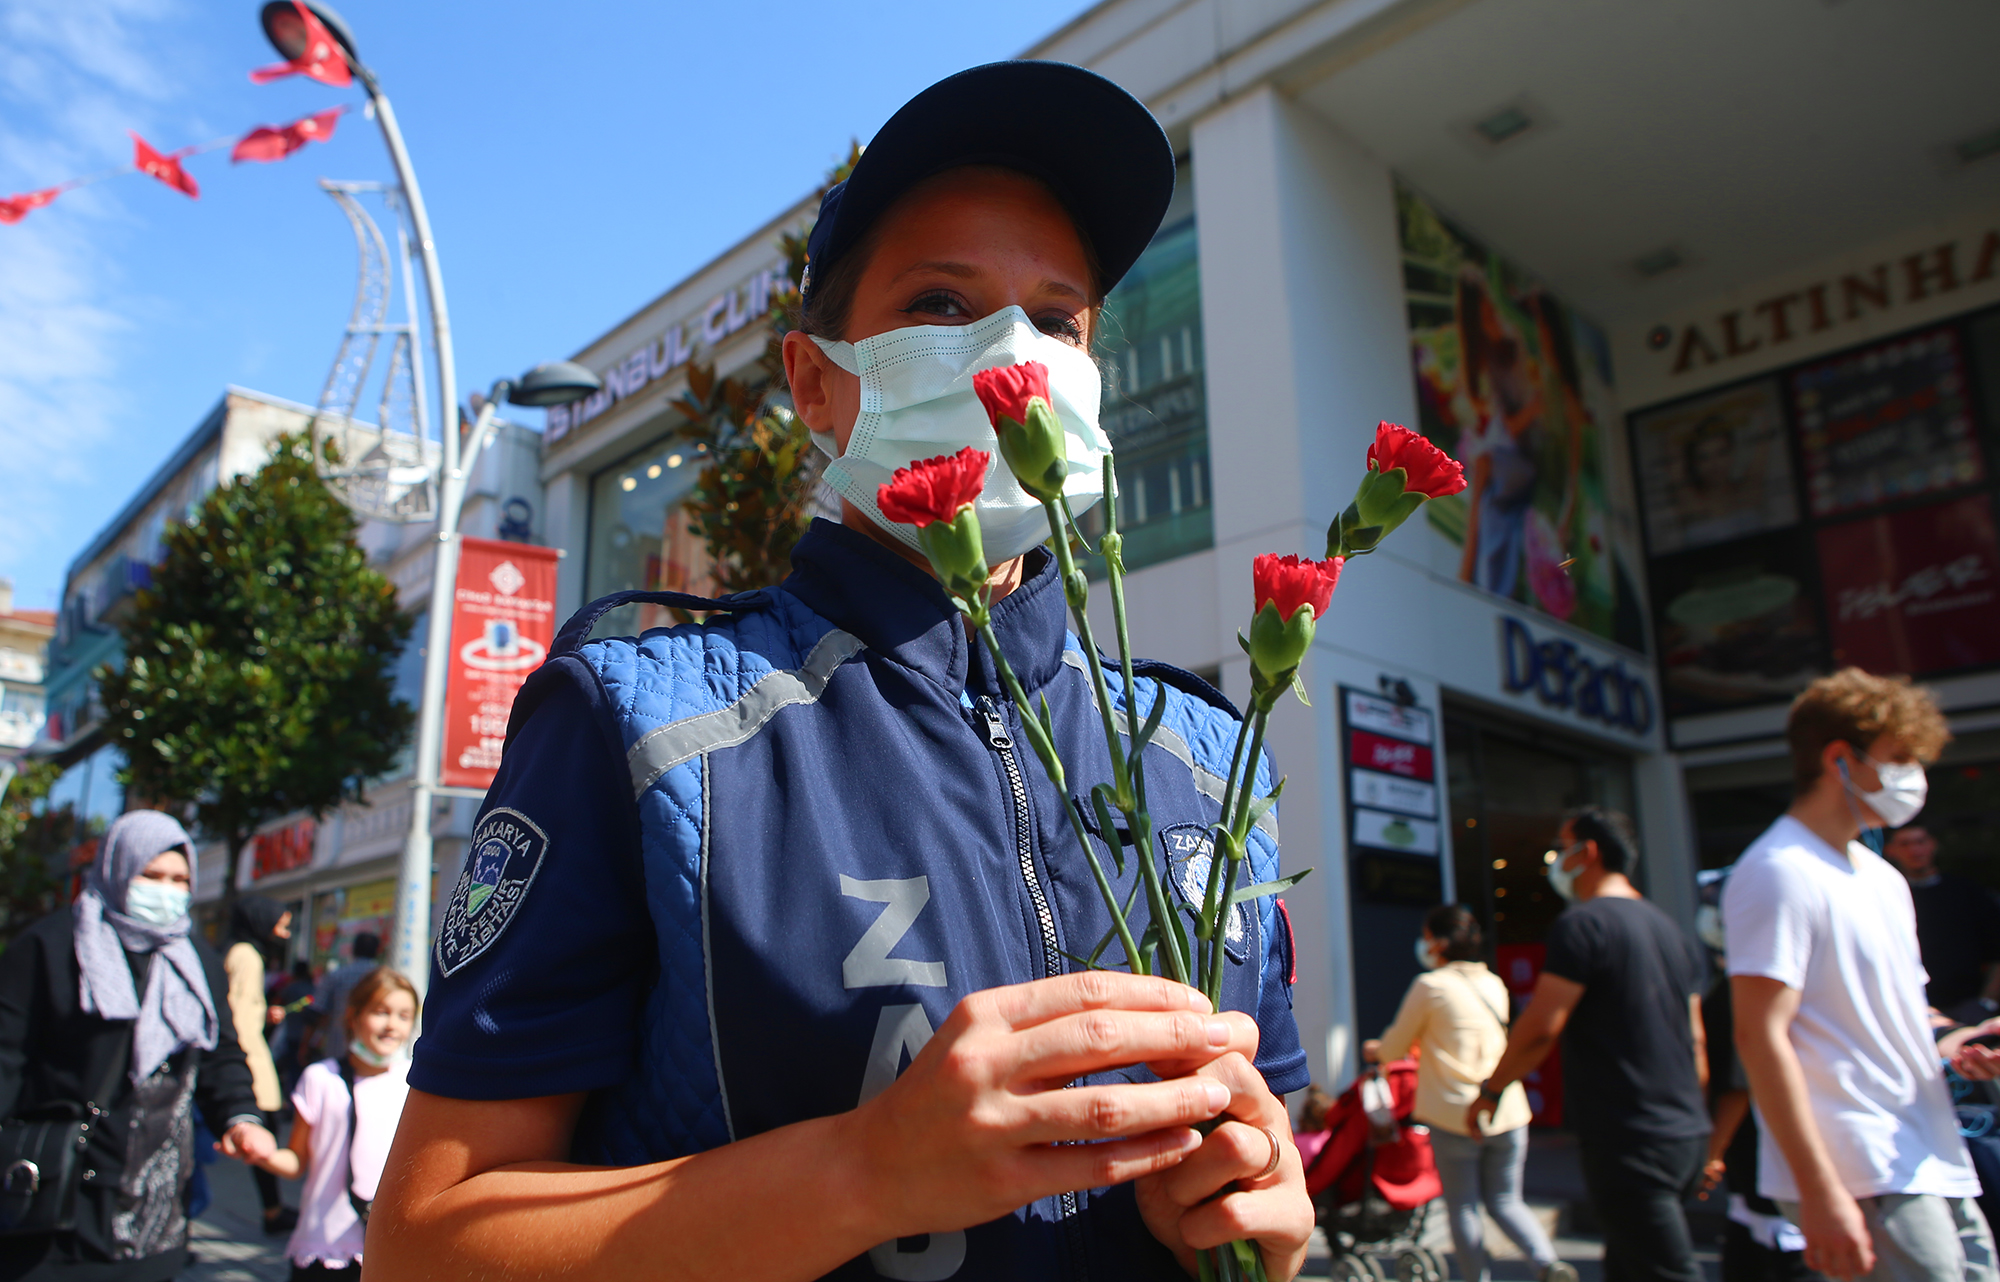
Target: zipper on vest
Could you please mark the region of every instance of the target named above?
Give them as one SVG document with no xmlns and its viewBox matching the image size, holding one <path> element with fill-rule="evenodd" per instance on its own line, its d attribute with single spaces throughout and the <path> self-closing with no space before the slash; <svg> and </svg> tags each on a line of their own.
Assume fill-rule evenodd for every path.
<svg viewBox="0 0 2000 1282">
<path fill-rule="evenodd" d="M 1044 978 L 1061 975 L 1061 954 L 1052 911 L 1035 865 L 1026 786 L 1014 745 L 994 698 L 981 695 L 975 709 L 983 724 L 987 744 L 999 754 L 1011 793 L 1019 867 L 1037 917 L 1044 957 Z M 1059 1195 L 1060 1213 L 1073 1276 L 1082 1278 L 1084 1274 L 1076 1194 L 1067 1190 Z"/>
<path fill-rule="evenodd" d="M 977 710 L 983 721 L 987 744 L 999 754 L 1011 790 L 1018 864 L 1036 914 L 1044 956 L 1044 978 L 1061 975 L 1060 950 L 1052 910 L 1035 866 L 1026 785 L 1013 744 L 996 702 L 989 696 L 979 696 Z"/>
</svg>

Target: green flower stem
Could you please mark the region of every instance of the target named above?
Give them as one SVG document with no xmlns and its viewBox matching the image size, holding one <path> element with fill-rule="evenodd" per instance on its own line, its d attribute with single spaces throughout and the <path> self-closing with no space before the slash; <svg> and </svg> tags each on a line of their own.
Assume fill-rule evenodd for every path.
<svg viewBox="0 0 2000 1282">
<path fill-rule="evenodd" d="M 1064 590 L 1089 667 L 1113 768 L 1113 786 L 1122 803 L 1128 795 L 1129 782 L 1126 758 L 1118 737 L 1115 716 L 1088 615 L 1088 582 L 1077 569 L 1070 546 L 1063 510 L 1056 500 L 1046 499 L 1043 504 L 1052 533 L 1050 543 L 1055 553 Z"/>
<path fill-rule="evenodd" d="M 1270 709 L 1262 698 L 1253 698 L 1251 721 L 1252 728 L 1249 751 L 1242 770 L 1243 782 L 1235 799 L 1237 808 L 1230 821 L 1228 849 L 1217 853 L 1218 857 L 1226 854 L 1228 867 L 1224 875 L 1221 903 L 1214 917 L 1206 991 L 1212 1004 L 1219 1008 L 1227 923 L 1235 905 L 1236 873 L 1247 849 L 1248 813 L 1254 786 L 1255 765 L 1260 756 Z"/>
<path fill-rule="evenodd" d="M 1142 881 L 1146 889 L 1149 910 L 1158 926 L 1160 945 L 1166 955 L 1168 976 L 1179 982 L 1199 985 L 1193 973 L 1193 960 L 1181 952 L 1179 931 L 1174 928 L 1174 910 L 1168 901 L 1153 859 L 1152 831 L 1146 794 L 1143 753 L 1134 753 L 1128 766 L 1132 789 L 1129 797 L 1121 793 L 1117 800 L 1128 821 Z M 1122 583 L 1124 571 L 1117 527 L 1116 492 L 1112 459 L 1107 457 L 1104 462 L 1103 497 L 1106 523 L 1105 558 L 1121 664 L 1121 672 L 1127 693 L 1127 736 L 1135 744 L 1141 732 L 1132 655 Z"/>
<path fill-rule="evenodd" d="M 1133 938 L 1113 886 L 1089 840 L 1079 809 L 1068 789 L 1062 763 L 1001 648 L 991 622 L 990 612 L 983 603 L 969 613 L 1021 717 L 1022 727 L 1060 796 L 1074 833 L 1104 901 L 1128 961 L 1136 973 L 1146 973 L 1145 962 Z M 1108 835 L 1108 840 L 1117 840 L 1116 833 Z"/>
</svg>

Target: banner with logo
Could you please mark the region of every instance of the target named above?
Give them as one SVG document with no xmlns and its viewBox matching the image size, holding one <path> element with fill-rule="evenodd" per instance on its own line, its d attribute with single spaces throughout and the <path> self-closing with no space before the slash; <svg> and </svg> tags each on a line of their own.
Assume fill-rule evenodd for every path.
<svg viewBox="0 0 2000 1282">
<path fill-rule="evenodd" d="M 498 768 L 513 699 L 529 674 L 543 661 L 556 633 L 555 598 L 558 552 L 554 549 L 468 537 L 462 539 L 452 609 L 441 780 L 446 786 L 489 787 Z"/>
</svg>

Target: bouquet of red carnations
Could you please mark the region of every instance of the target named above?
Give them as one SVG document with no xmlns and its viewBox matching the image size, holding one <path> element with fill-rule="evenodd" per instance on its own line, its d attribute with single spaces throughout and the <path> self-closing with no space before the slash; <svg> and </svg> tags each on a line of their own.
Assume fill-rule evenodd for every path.
<svg viewBox="0 0 2000 1282">
<path fill-rule="evenodd" d="M 992 422 L 1001 455 L 1021 487 L 1044 506 L 1066 595 L 1103 717 L 1113 777 L 1088 789 L 1101 830 L 1115 842 L 1129 831 L 1146 905 L 1141 923 L 1136 895 L 1121 904 L 1088 836 L 1086 818 L 1069 786 L 1045 712 L 1033 708 L 1000 648 L 989 614 L 987 563 L 974 504 L 994 463 L 990 454 L 971 448 L 899 469 L 877 494 L 878 506 L 888 519 L 916 527 L 918 542 L 946 591 L 980 634 L 1019 712 L 1025 734 L 1059 794 L 1068 798 L 1068 819 L 1112 918 L 1112 931 L 1083 963 L 1096 966 L 1115 936 L 1130 969 L 1194 985 L 1219 1009 L 1225 929 L 1236 905 L 1283 892 L 1311 870 L 1246 887 L 1237 885 L 1251 828 L 1278 799 L 1282 778 L 1267 796 L 1255 797 L 1252 782 L 1270 714 L 1288 688 L 1307 700 L 1298 672 L 1348 558 L 1371 552 L 1428 499 L 1464 490 L 1462 468 L 1420 434 L 1384 421 L 1367 453 L 1367 470 L 1352 501 L 1329 528 L 1325 560 L 1268 554 L 1254 558 L 1254 613 L 1247 636 L 1237 635 L 1251 662 L 1251 705 L 1240 727 L 1213 837 L 1216 849 L 1201 906 L 1172 910 L 1154 860 L 1146 811 L 1143 753 L 1168 703 L 1155 699 L 1149 720 L 1140 724 L 1137 700 L 1127 700 L 1125 733 L 1121 736 L 1088 612 L 1089 581 L 1076 564 L 1071 539 L 1084 543 L 1063 489 L 1068 476 L 1063 431 L 1051 403 L 1046 367 L 1030 362 L 976 373 L 973 385 Z M 1104 529 L 1095 551 L 1103 557 L 1125 687 L 1134 688 L 1133 656 L 1128 634 L 1112 460 L 1105 458 L 1103 475 Z M 1262 1257 L 1249 1242 L 1201 1255 L 1202 1279 L 1263 1279 Z"/>
</svg>

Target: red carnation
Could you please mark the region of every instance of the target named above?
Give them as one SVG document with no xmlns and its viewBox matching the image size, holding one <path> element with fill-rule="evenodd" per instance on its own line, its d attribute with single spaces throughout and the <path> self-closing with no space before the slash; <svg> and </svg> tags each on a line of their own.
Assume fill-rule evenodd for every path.
<svg viewBox="0 0 2000 1282">
<path fill-rule="evenodd" d="M 1267 603 L 1275 605 L 1280 619 L 1290 620 L 1303 604 L 1310 605 L 1315 622 L 1327 610 L 1345 559 L 1336 556 L 1322 562 L 1291 555 L 1264 554 L 1256 557 L 1253 563 L 1253 580 L 1256 612 L 1260 612 Z"/>
<path fill-rule="evenodd" d="M 879 487 L 877 497 L 878 507 L 887 519 L 923 528 L 934 522 L 950 522 L 982 492 L 992 455 L 969 446 L 950 456 L 940 456 L 897 469 L 890 482 Z"/>
<path fill-rule="evenodd" d="M 1003 418 L 1017 424 L 1027 423 L 1029 401 L 1035 397 L 1052 404 L 1047 369 L 1043 363 L 1031 361 L 1012 366 L 989 369 L 975 373 L 973 377 L 974 390 L 998 433 Z"/>
<path fill-rule="evenodd" d="M 1422 493 L 1430 499 L 1459 493 L 1466 488 L 1462 465 L 1439 449 L 1421 434 L 1388 422 L 1380 422 L 1376 439 L 1367 452 L 1367 459 L 1372 471 L 1385 472 L 1401 467 L 1406 473 L 1405 491 Z"/>
</svg>

